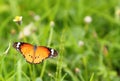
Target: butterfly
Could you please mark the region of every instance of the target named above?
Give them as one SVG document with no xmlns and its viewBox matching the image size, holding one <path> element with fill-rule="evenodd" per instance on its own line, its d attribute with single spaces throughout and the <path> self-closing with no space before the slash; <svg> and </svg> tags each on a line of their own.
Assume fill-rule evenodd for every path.
<svg viewBox="0 0 120 81">
<path fill-rule="evenodd" d="M 15 42 L 14 44 L 13 42 L 13 47 L 20 52 L 21 52 L 22 56 L 23 55 L 27 62 L 35 64 L 41 63 L 44 59 L 51 57 L 54 57 L 58 55 L 57 51 L 54 49 L 44 46 L 38 46 L 23 42 Z"/>
</svg>

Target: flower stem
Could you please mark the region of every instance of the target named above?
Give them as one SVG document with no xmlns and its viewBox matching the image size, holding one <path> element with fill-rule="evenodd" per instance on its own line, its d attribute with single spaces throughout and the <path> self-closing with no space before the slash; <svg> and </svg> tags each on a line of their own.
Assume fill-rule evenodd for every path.
<svg viewBox="0 0 120 81">
<path fill-rule="evenodd" d="M 53 27 L 50 27 L 50 32 L 48 42 L 47 46 L 49 47 L 51 43 L 52 39 L 53 31 Z M 42 78 L 45 72 L 45 70 L 47 62 L 45 60 L 41 71 L 40 77 Z"/>
</svg>

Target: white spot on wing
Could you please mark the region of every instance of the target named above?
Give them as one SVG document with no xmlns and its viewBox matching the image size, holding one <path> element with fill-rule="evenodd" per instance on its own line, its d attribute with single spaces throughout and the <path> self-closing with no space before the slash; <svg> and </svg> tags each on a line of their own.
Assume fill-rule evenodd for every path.
<svg viewBox="0 0 120 81">
<path fill-rule="evenodd" d="M 22 43 L 18 42 L 16 46 L 17 50 L 19 50 L 20 44 Z"/>
<path fill-rule="evenodd" d="M 51 49 L 51 57 L 54 56 L 54 49 Z"/>
</svg>

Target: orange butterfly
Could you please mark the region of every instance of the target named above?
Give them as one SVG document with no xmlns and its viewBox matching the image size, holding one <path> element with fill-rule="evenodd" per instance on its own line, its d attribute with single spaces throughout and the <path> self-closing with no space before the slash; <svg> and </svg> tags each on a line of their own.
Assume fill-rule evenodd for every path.
<svg viewBox="0 0 120 81">
<path fill-rule="evenodd" d="M 27 62 L 36 64 L 41 62 L 45 59 L 49 57 L 54 57 L 58 55 L 57 51 L 51 48 L 50 48 L 43 46 L 38 46 L 27 43 L 21 42 L 15 42 L 13 45 L 13 46 L 16 50 L 20 51 L 22 55 L 23 55 Z"/>
</svg>

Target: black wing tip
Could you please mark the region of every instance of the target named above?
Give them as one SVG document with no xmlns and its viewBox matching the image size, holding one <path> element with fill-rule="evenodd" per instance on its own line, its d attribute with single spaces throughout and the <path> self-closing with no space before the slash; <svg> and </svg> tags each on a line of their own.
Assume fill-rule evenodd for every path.
<svg viewBox="0 0 120 81">
<path fill-rule="evenodd" d="M 14 48 L 16 48 L 18 42 L 14 42 L 13 45 Z"/>
<path fill-rule="evenodd" d="M 50 52 L 50 56 L 48 57 L 55 57 L 59 54 L 58 53 L 55 49 L 49 48 Z"/>
<path fill-rule="evenodd" d="M 15 42 L 14 41 L 13 46 L 15 49 L 18 43 L 23 44 L 26 42 Z"/>
<path fill-rule="evenodd" d="M 54 52 L 53 56 L 55 57 L 59 54 L 58 53 L 55 49 Z"/>
<path fill-rule="evenodd" d="M 20 46 L 25 42 L 15 42 L 14 41 L 13 46 L 16 50 L 20 50 Z"/>
</svg>

